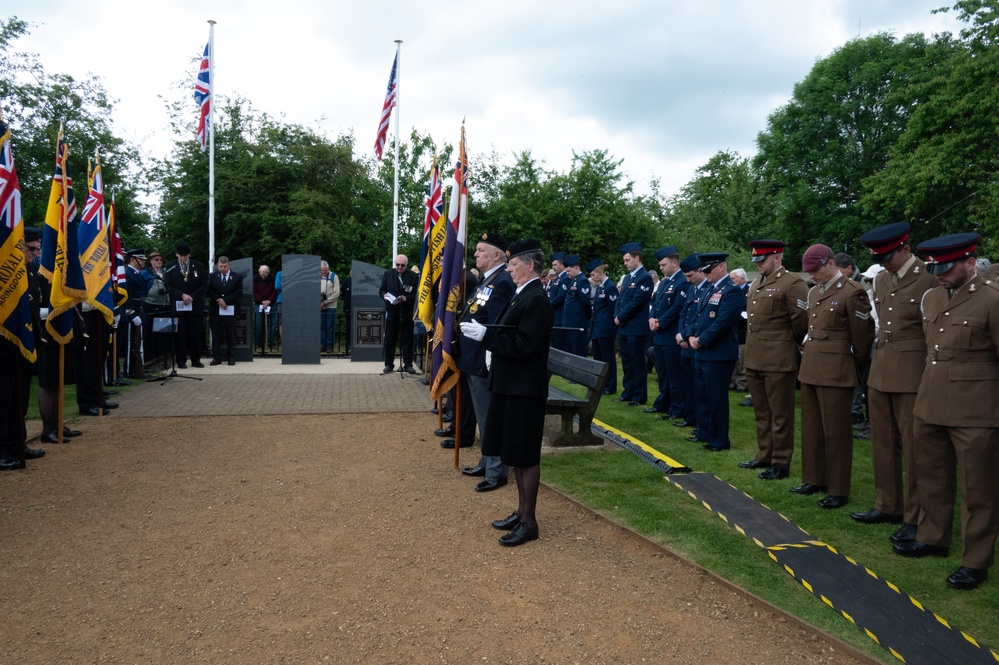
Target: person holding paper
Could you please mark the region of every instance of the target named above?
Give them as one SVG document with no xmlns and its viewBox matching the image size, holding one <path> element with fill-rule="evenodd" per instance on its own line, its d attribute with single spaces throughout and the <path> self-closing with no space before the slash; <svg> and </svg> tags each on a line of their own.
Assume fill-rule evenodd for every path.
<svg viewBox="0 0 999 665">
<path fill-rule="evenodd" d="M 266 343 L 272 351 L 276 349 L 277 339 L 277 311 L 271 307 L 277 302 L 278 294 L 275 285 L 274 279 L 271 275 L 269 266 L 262 265 L 258 267 L 258 273 L 253 280 L 253 297 L 256 308 L 255 317 L 255 327 L 256 343 L 263 349 L 265 342 L 264 332 L 266 323 Z"/>
<path fill-rule="evenodd" d="M 222 344 L 225 340 L 228 365 L 235 365 L 234 353 L 235 339 L 235 320 L 239 313 L 239 300 L 242 294 L 242 275 L 231 272 L 229 258 L 221 255 L 218 260 L 216 272 L 209 278 L 206 293 L 209 309 L 209 317 L 212 333 L 212 366 L 222 363 Z"/>
<path fill-rule="evenodd" d="M 408 270 L 408 258 L 401 254 L 395 258 L 394 270 L 385 270 L 378 294 L 385 300 L 384 374 L 393 372 L 397 340 L 400 344 L 403 360 L 404 371 L 413 374 L 417 373 L 413 367 L 413 315 L 419 278 L 418 274 Z"/>
<path fill-rule="evenodd" d="M 207 274 L 203 264 L 190 258 L 191 249 L 187 242 L 178 242 L 174 248 L 177 259 L 168 266 L 164 277 L 177 316 L 176 353 L 177 367 L 184 370 L 187 366 L 187 360 L 190 356 L 192 366 L 200 368 L 204 366 L 200 361 L 203 345 L 203 299 L 207 283 Z"/>
</svg>

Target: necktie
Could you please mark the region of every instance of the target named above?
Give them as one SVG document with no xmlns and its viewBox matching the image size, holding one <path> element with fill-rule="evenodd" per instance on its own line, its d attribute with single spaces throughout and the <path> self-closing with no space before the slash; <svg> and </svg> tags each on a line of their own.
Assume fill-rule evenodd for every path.
<svg viewBox="0 0 999 665">
<path fill-rule="evenodd" d="M 897 272 L 892 272 L 891 275 L 892 282 L 894 286 L 898 286 L 897 285 L 899 281 L 899 276 Z"/>
</svg>

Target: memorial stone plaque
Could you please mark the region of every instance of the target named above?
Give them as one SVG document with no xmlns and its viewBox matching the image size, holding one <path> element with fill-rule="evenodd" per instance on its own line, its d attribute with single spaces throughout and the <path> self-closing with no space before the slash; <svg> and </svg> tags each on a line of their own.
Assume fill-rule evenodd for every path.
<svg viewBox="0 0 999 665">
<path fill-rule="evenodd" d="M 378 362 L 384 359 L 383 347 L 385 310 L 384 303 L 378 292 L 386 268 L 359 261 L 351 261 L 352 293 L 351 317 L 352 335 L 351 360 L 361 362 Z"/>
<path fill-rule="evenodd" d="M 321 364 L 320 352 L 320 257 L 313 255 L 282 255 L 282 364 Z"/>
<path fill-rule="evenodd" d="M 254 272 L 252 258 L 231 260 L 230 267 L 233 273 L 241 275 L 243 280 L 243 290 L 239 304 L 240 315 L 236 318 L 235 325 L 236 344 L 234 353 L 236 362 L 252 362 L 254 345 L 253 334 L 253 298 L 252 293 Z"/>
</svg>

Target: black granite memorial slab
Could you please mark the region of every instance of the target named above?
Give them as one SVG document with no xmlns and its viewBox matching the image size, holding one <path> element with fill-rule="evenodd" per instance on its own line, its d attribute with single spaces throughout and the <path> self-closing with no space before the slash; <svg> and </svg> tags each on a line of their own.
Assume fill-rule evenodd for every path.
<svg viewBox="0 0 999 665">
<path fill-rule="evenodd" d="M 252 257 L 230 261 L 230 268 L 233 273 L 241 275 L 243 280 L 243 292 L 240 298 L 240 315 L 235 322 L 236 345 L 234 353 L 236 362 L 253 362 L 253 299 L 252 295 L 253 281 L 253 262 Z"/>
<path fill-rule="evenodd" d="M 359 261 L 351 261 L 351 275 L 353 288 L 351 315 L 352 337 L 351 360 L 359 362 L 383 362 L 384 314 L 384 303 L 378 292 L 386 268 Z"/>
<path fill-rule="evenodd" d="M 281 314 L 282 364 L 320 364 L 320 306 L 321 302 L 320 279 L 320 257 L 313 255 L 282 255 L 282 310 Z"/>
</svg>

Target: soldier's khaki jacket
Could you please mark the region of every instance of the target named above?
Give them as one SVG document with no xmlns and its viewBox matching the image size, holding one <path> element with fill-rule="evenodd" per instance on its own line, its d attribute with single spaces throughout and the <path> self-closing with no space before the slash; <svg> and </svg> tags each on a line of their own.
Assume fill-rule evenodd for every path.
<svg viewBox="0 0 999 665">
<path fill-rule="evenodd" d="M 797 371 L 801 354 L 799 348 L 807 330 L 807 284 L 798 276 L 782 267 L 765 278 L 759 277 L 751 284 L 747 297 L 747 331 L 744 367 L 758 371 L 791 372 Z"/>
<path fill-rule="evenodd" d="M 876 276 L 874 282 L 874 305 L 880 326 L 867 384 L 876 390 L 893 393 L 914 393 L 918 390 L 926 355 L 926 345 L 923 330 L 922 314 L 920 308 L 923 295 L 938 283 L 926 270 L 924 262 L 915 257 L 914 263 L 896 285 L 892 284 L 891 274 L 884 270 Z"/>
<path fill-rule="evenodd" d="M 939 286 L 927 292 L 922 301 L 923 326 L 927 348 L 927 354 L 913 413 L 929 423 L 942 426 L 999 427 L 999 290 L 975 276 L 950 298 L 948 290 Z"/>
<path fill-rule="evenodd" d="M 853 280 L 841 276 L 830 281 L 824 294 L 820 295 L 818 285 L 810 289 L 808 295 L 808 335 L 803 346 L 804 351 L 798 376 L 799 381 L 812 385 L 834 387 L 853 387 L 859 384 L 859 371 L 868 360 L 874 337 L 874 324 L 871 314 L 871 304 L 864 289 Z"/>
</svg>

